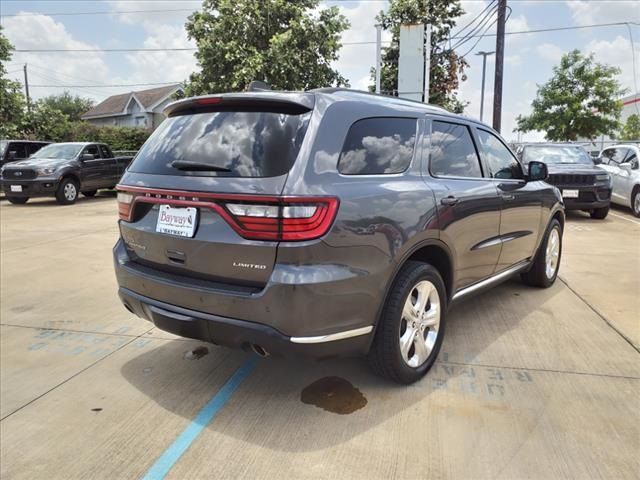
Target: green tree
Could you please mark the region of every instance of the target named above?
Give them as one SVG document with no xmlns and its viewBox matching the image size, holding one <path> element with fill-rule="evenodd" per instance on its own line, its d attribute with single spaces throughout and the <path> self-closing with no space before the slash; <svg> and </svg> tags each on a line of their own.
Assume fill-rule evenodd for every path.
<svg viewBox="0 0 640 480">
<path fill-rule="evenodd" d="M 48 96 L 40 100 L 39 102 L 63 113 L 66 114 L 70 121 L 81 121 L 80 117 L 94 106 L 93 100 L 77 96 L 72 95 L 67 91 L 65 91 L 61 94 Z"/>
<path fill-rule="evenodd" d="M 341 34 L 350 24 L 335 6 L 317 11 L 320 0 L 203 0 L 202 10 L 192 13 L 186 24 L 187 35 L 196 41 L 198 49 L 195 55 L 202 71 L 193 73 L 186 87 L 186 95 L 244 90 L 252 80 L 267 81 L 274 89 L 295 90 L 347 84 L 347 80 L 331 67 L 331 63 L 338 59 Z"/>
<path fill-rule="evenodd" d="M 57 142 L 65 140 L 70 128 L 70 123 L 66 114 L 59 110 L 54 108 L 40 100 L 33 105 L 30 114 L 24 116 L 20 126 L 20 133 L 21 137 L 37 140 L 47 140 Z"/>
<path fill-rule="evenodd" d="M 19 127 L 24 116 L 25 102 L 21 89 L 21 84 L 6 78 L 7 70 L 4 63 L 11 61 L 13 47 L 6 37 L 2 33 L 2 28 L 0 25 L 0 138 L 7 138 L 19 136 Z"/>
<path fill-rule="evenodd" d="M 640 140 L 640 116 L 637 114 L 633 114 L 628 117 L 619 134 L 619 139 L 624 141 L 635 140 Z"/>
<path fill-rule="evenodd" d="M 593 139 L 602 134 L 612 135 L 619 127 L 619 119 L 623 104 L 618 100 L 624 93 L 615 76 L 621 72 L 618 68 L 595 63 L 593 54 L 586 56 L 576 49 L 562 56 L 559 66 L 553 67 L 553 76 L 546 84 L 539 86 L 536 98 L 532 103 L 533 110 L 530 116 L 517 116 L 517 131 L 525 132 L 534 130 L 546 132 L 546 138 L 551 141 L 574 141 L 580 138 Z"/>
<path fill-rule="evenodd" d="M 452 29 L 456 24 L 456 19 L 464 13 L 459 0 L 393 0 L 387 12 L 381 11 L 377 17 L 378 22 L 382 25 L 384 30 L 391 30 L 392 38 L 390 46 L 384 49 L 382 57 L 381 80 L 381 92 L 390 94 L 398 90 L 398 85 L 399 37 L 401 24 L 432 24 L 431 46 L 430 85 L 429 103 L 440 105 L 452 111 L 461 113 L 465 105 L 455 96 L 463 71 L 469 64 L 454 51 L 439 48 L 449 37 Z M 375 78 L 375 69 L 372 69 L 372 78 Z M 374 91 L 375 87 L 371 85 L 370 90 Z"/>
</svg>

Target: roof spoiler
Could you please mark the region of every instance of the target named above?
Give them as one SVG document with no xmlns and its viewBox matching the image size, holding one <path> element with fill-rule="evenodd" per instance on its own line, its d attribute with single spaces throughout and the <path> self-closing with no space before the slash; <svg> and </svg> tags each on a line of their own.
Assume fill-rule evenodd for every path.
<svg viewBox="0 0 640 480">
<path fill-rule="evenodd" d="M 201 113 L 211 111 L 232 111 L 236 110 L 247 111 L 267 111 L 278 113 L 301 114 L 313 109 L 315 102 L 315 95 L 311 93 L 291 92 L 277 92 L 266 91 L 262 92 L 229 93 L 186 98 L 170 103 L 164 110 L 164 114 L 169 117 L 188 114 Z"/>
</svg>

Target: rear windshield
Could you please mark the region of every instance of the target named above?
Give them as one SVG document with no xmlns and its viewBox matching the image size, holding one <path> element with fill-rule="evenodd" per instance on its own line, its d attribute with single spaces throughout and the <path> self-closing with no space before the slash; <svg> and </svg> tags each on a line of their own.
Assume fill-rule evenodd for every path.
<svg viewBox="0 0 640 480">
<path fill-rule="evenodd" d="M 310 112 L 299 114 L 290 114 L 256 111 L 220 111 L 178 116 L 166 119 L 146 142 L 129 168 L 130 172 L 166 175 L 224 176 L 237 177 L 270 177 L 282 175 L 288 172 L 295 161 L 307 128 Z M 173 168 L 173 161 L 190 162 L 212 166 L 212 172 L 202 168 L 192 170 Z"/>
</svg>

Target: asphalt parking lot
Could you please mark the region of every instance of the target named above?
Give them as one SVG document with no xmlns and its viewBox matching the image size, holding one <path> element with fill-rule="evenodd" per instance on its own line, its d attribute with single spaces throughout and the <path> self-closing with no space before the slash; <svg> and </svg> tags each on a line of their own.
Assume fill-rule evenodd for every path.
<svg viewBox="0 0 640 480">
<path fill-rule="evenodd" d="M 3 479 L 28 478 L 166 478 L 577 478 L 639 478 L 640 463 L 640 223 L 628 210 L 615 208 L 603 222 L 574 213 L 568 215 L 560 280 L 549 290 L 529 288 L 514 280 L 459 304 L 450 311 L 447 335 L 437 364 L 423 381 L 404 388 L 373 377 L 362 359 L 313 362 L 266 359 L 169 335 L 125 311 L 117 297 L 110 250 L 117 237 L 117 207 L 113 193 L 103 193 L 92 199 L 81 198 L 75 206 L 60 207 L 52 199 L 34 200 L 21 207 L 0 203 L 1 288 L 0 303 L 0 475 Z"/>
</svg>

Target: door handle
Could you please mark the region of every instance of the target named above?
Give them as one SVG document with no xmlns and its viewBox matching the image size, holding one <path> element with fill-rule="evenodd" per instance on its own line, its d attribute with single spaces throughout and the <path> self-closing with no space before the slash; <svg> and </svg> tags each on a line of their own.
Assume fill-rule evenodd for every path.
<svg viewBox="0 0 640 480">
<path fill-rule="evenodd" d="M 457 202 L 458 204 L 458 199 L 456 197 L 452 196 L 448 196 L 441 199 L 441 204 L 444 205 L 450 205 L 448 206 L 455 205 Z"/>
<path fill-rule="evenodd" d="M 511 194 L 503 194 L 501 195 L 504 200 L 513 200 L 515 199 L 515 195 Z"/>
</svg>

